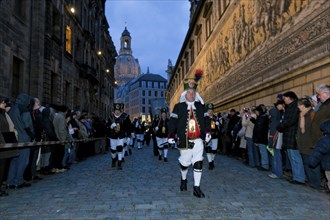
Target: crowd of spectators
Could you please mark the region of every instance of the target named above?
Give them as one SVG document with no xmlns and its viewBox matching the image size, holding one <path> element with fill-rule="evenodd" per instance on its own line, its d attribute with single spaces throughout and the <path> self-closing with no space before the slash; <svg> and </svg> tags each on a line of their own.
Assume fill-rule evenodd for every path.
<svg viewBox="0 0 330 220">
<path fill-rule="evenodd" d="M 106 153 L 106 135 L 107 129 L 105 120 L 95 115 L 84 112 L 70 110 L 65 106 L 42 104 L 38 97 L 32 97 L 26 93 L 20 93 L 12 104 L 9 98 L 0 96 L 0 144 L 11 143 L 29 143 L 30 147 L 12 147 L 0 149 L 0 185 L 1 187 L 0 196 L 8 196 L 6 189 L 14 189 L 32 186 L 31 183 L 42 180 L 41 176 L 65 172 L 69 170 L 71 165 L 84 160 L 90 156 L 101 153 Z M 44 145 L 31 144 L 31 143 L 49 143 Z"/>
<path fill-rule="evenodd" d="M 255 106 L 242 108 L 239 112 L 232 108 L 229 113 L 218 113 L 218 117 L 221 125 L 218 153 L 234 157 L 241 160 L 248 166 L 259 170 L 268 172 L 269 177 L 275 179 L 281 178 L 289 180 L 290 183 L 300 185 L 307 185 L 313 188 L 324 191 L 329 192 L 330 184 L 330 146 L 329 142 L 330 134 L 330 86 L 326 84 L 321 84 L 316 89 L 314 94 L 310 96 L 306 95 L 299 98 L 294 91 L 288 91 L 282 94 L 277 94 L 277 100 L 273 106 L 266 106 L 262 103 Z"/>
</svg>

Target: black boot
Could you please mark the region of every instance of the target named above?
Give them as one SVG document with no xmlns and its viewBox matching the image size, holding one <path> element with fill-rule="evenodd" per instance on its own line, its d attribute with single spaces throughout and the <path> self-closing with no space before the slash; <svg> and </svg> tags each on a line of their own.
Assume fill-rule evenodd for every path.
<svg viewBox="0 0 330 220">
<path fill-rule="evenodd" d="M 199 186 L 194 186 L 194 190 L 193 195 L 199 198 L 204 197 L 205 197 L 204 193 L 202 192 Z"/>
<path fill-rule="evenodd" d="M 209 163 L 209 170 L 213 170 L 214 168 L 214 161 L 210 162 Z"/>
<path fill-rule="evenodd" d="M 129 155 L 132 155 L 132 151 L 133 150 L 129 149 Z"/>
<path fill-rule="evenodd" d="M 188 179 L 184 180 L 181 179 L 180 191 L 187 191 L 187 180 Z"/>
<path fill-rule="evenodd" d="M 122 161 L 120 160 L 118 160 L 117 168 L 118 170 L 122 170 Z"/>
<path fill-rule="evenodd" d="M 112 167 L 116 167 L 116 164 L 117 160 L 118 159 L 114 158 L 112 160 Z"/>
<path fill-rule="evenodd" d="M 128 156 L 128 152 L 126 150 L 124 156 Z"/>
<path fill-rule="evenodd" d="M 168 162 L 168 160 L 165 156 L 164 158 L 164 162 Z"/>
<path fill-rule="evenodd" d="M 162 156 L 160 154 L 159 156 L 159 160 L 162 160 Z"/>
<path fill-rule="evenodd" d="M 211 170 L 213 169 L 212 162 L 209 162 L 209 166 L 208 169 Z"/>
</svg>

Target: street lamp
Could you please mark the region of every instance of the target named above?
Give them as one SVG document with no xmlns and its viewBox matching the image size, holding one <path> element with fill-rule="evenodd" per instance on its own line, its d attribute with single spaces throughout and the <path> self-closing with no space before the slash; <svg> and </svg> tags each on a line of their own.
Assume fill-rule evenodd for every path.
<svg viewBox="0 0 330 220">
<path fill-rule="evenodd" d="M 102 55 L 102 51 L 100 50 L 98 50 L 97 53 L 97 55 L 101 56 Z"/>
<path fill-rule="evenodd" d="M 75 9 L 72 5 L 70 8 L 70 11 L 74 14 L 75 13 Z"/>
</svg>

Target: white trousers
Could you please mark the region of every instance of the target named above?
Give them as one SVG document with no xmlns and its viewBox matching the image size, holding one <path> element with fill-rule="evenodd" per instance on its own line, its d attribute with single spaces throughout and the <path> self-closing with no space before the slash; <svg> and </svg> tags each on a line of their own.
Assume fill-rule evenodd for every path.
<svg viewBox="0 0 330 220">
<path fill-rule="evenodd" d="M 188 149 L 180 150 L 180 156 L 178 160 L 179 160 L 180 164 L 187 167 L 194 163 L 198 161 L 203 161 L 203 153 L 204 147 L 202 139 L 198 138 L 198 139 L 191 141 L 194 142 L 194 146 L 192 149 Z"/>
</svg>

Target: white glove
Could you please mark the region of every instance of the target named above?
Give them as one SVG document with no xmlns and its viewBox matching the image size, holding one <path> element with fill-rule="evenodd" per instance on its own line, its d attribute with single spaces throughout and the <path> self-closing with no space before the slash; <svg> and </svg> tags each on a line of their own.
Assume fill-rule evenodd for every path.
<svg viewBox="0 0 330 220">
<path fill-rule="evenodd" d="M 217 120 L 215 123 L 218 127 L 219 123 Z"/>
<path fill-rule="evenodd" d="M 175 144 L 175 140 L 172 138 L 168 138 L 168 143 L 171 144 Z"/>
<path fill-rule="evenodd" d="M 112 123 L 111 125 L 111 129 L 115 128 L 116 127 L 116 123 Z"/>
<path fill-rule="evenodd" d="M 206 144 L 207 143 L 210 142 L 211 138 L 211 134 L 209 133 L 207 133 L 205 139 Z"/>
<path fill-rule="evenodd" d="M 131 138 L 135 139 L 133 138 L 135 138 L 135 133 L 131 133 Z"/>
<path fill-rule="evenodd" d="M 159 126 L 155 127 L 155 131 L 158 131 L 159 128 L 157 127 Z"/>
<path fill-rule="evenodd" d="M 131 138 L 127 137 L 126 142 L 127 145 L 129 145 L 130 141 L 130 139 Z"/>
<path fill-rule="evenodd" d="M 73 128 L 69 128 L 68 131 L 69 129 L 69 134 L 71 135 L 75 133 Z"/>
</svg>

